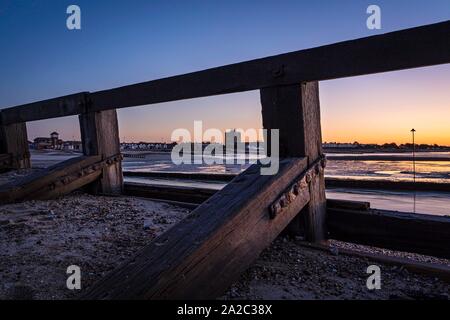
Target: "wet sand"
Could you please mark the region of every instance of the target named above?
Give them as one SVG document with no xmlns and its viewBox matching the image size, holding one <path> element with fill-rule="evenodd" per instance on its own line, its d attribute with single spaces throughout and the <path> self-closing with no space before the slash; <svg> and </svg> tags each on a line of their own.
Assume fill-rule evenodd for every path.
<svg viewBox="0 0 450 320">
<path fill-rule="evenodd" d="M 234 284 L 222 299 L 244 299 L 257 300 L 261 299 L 288 300 L 341 300 L 345 299 L 380 300 L 403 299 L 401 300 L 429 299 L 450 300 L 450 284 L 432 276 L 427 276 L 411 273 L 402 267 L 387 265 L 362 258 L 340 254 L 338 249 L 327 252 L 304 247 L 299 240 L 281 237 L 262 253 L 258 259 L 240 278 L 238 282 Z M 376 265 L 380 267 L 381 273 L 381 289 L 369 290 L 366 285 L 368 276 L 367 269 L 371 265 Z M 450 266 L 450 262 L 446 260 L 430 258 L 418 255 L 391 251 L 387 254 L 403 257 L 409 257 L 415 260 L 429 260 Z M 374 249 L 362 246 L 357 246 L 359 251 L 368 252 L 379 252 L 383 249 Z M 335 247 L 353 247 L 355 245 L 331 241 Z"/>
<path fill-rule="evenodd" d="M 0 206 L 0 299 L 73 299 L 78 297 L 100 278 L 125 261 L 160 234 L 188 215 L 190 210 L 159 202 L 130 197 L 96 197 L 76 192 L 59 200 L 35 201 Z M 385 266 L 367 259 L 346 256 L 335 252 L 325 252 L 303 247 L 296 239 L 278 238 L 226 293 L 221 299 L 411 299 L 432 298 L 447 299 L 450 291 L 450 285 L 436 278 L 412 274 L 400 268 Z M 380 265 L 382 272 L 382 290 L 371 291 L 366 288 L 366 268 L 372 264 Z M 82 271 L 82 291 L 68 290 L 66 286 L 67 275 L 66 270 L 69 265 L 78 265 Z M 447 260 L 431 258 L 430 262 L 450 264 Z M 395 253 L 400 256 L 418 259 L 419 255 Z M 369 251 L 373 249 L 361 247 Z"/>
<path fill-rule="evenodd" d="M 69 299 L 77 297 L 99 279 L 135 253 L 141 248 L 188 214 L 189 210 L 162 203 L 137 198 L 123 197 L 101 197 L 78 193 L 57 200 L 35 201 L 0 206 L 0 299 Z M 68 290 L 66 286 L 66 268 L 71 265 L 78 265 L 82 270 L 82 292 Z"/>
<path fill-rule="evenodd" d="M 103 276 L 129 258 L 152 240 L 189 214 L 188 209 L 135 197 L 96 197 L 79 192 L 57 200 L 35 201 L 0 206 L 0 299 L 73 299 L 78 297 Z M 367 259 L 342 255 L 337 252 L 325 252 L 303 247 L 297 239 L 278 238 L 224 295 L 222 299 L 422 299 L 426 298 L 449 299 L 450 285 L 434 277 L 413 274 L 401 268 L 380 264 Z M 373 252 L 450 266 L 450 261 L 418 255 L 335 242 L 336 246 L 356 248 L 364 252 Z M 66 289 L 66 270 L 69 265 L 79 265 L 82 271 L 82 291 L 73 291 Z M 367 267 L 372 264 L 378 264 L 382 271 L 382 290 L 371 291 L 366 288 Z M 0 184 L 28 174 L 34 170 L 21 170 L 0 175 Z"/>
</svg>

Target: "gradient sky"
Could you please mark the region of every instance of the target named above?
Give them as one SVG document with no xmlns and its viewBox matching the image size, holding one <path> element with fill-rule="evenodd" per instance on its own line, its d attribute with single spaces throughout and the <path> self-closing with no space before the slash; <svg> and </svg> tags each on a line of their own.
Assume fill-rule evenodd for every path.
<svg viewBox="0 0 450 320">
<path fill-rule="evenodd" d="M 328 1 L 247 1 L 243 0 L 203 1 L 110 1 L 52 0 L 40 1 L 0 0 L 0 108 L 7 107 L 82 91 L 95 91 L 262 57 L 446 20 L 450 19 L 450 0 Z M 440 66 L 321 82 L 320 86 L 323 140 L 345 142 L 358 141 L 362 143 L 410 142 L 410 128 L 417 129 L 417 143 L 436 143 L 450 145 L 450 64 Z M 119 110 L 120 136 L 125 141 L 156 140 L 169 141 L 172 130 L 182 127 L 192 129 L 194 120 L 203 120 L 205 128 L 261 128 L 261 110 L 258 91 L 244 93 L 144 106 Z M 76 116 L 28 123 L 29 138 L 48 135 L 50 131 L 59 131 L 63 139 L 79 139 L 79 129 Z M 66 27 L 66 7 L 71 4 L 80 5 L 82 14 L 82 31 L 69 31 Z M 382 31 L 367 30 L 366 25 L 366 7 L 371 4 L 378 4 L 382 10 Z"/>
</svg>

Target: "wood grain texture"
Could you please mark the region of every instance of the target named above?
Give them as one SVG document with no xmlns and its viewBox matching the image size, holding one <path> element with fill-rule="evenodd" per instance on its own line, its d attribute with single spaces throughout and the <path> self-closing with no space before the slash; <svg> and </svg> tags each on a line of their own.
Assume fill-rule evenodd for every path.
<svg viewBox="0 0 450 320">
<path fill-rule="evenodd" d="M 275 86 L 297 84 L 304 82 L 316 81 L 413 68 L 450 62 L 450 21 L 446 22 L 348 41 L 333 44 L 230 65 L 163 79 L 97 92 L 91 95 L 96 110 L 101 110 L 113 107 L 118 108 L 142 105 L 252 90 Z"/>
<path fill-rule="evenodd" d="M 106 110 L 108 111 L 84 113 L 80 115 L 79 118 L 84 155 L 88 156 L 95 155 L 99 155 L 104 159 L 120 154 L 120 144 L 118 123 L 116 110 Z M 123 191 L 123 178 L 121 160 L 109 166 L 104 168 L 101 178 L 91 185 L 91 192 L 95 194 L 121 194 Z"/>
<path fill-rule="evenodd" d="M 253 165 L 224 188 L 192 212 L 189 216 L 160 236 L 131 259 L 103 278 L 88 291 L 83 299 L 212 299 L 220 296 L 275 238 L 310 199 L 308 188 L 303 188 L 297 197 L 285 211 L 274 219 L 270 219 L 269 206 L 306 168 L 306 159 L 285 159 L 280 165 L 280 172 L 275 176 L 260 176 L 259 165 Z"/>
<path fill-rule="evenodd" d="M 322 144 L 320 118 L 320 110 L 318 82 L 310 82 L 297 85 L 266 88 L 260 91 L 263 125 L 264 129 L 278 129 L 280 138 L 279 145 L 279 151 L 280 157 L 307 157 L 309 166 L 322 156 Z M 292 233 L 304 235 L 310 241 L 320 241 L 325 239 L 325 217 L 326 211 L 325 182 L 323 172 L 319 172 L 311 181 L 310 188 L 311 199 L 308 205 L 290 225 L 289 229 Z"/>
<path fill-rule="evenodd" d="M 406 213 L 382 210 L 355 210 L 328 208 L 327 223 L 330 238 L 350 242 L 395 250 L 417 253 L 450 259 L 450 218 L 448 217 Z"/>
<path fill-rule="evenodd" d="M 155 185 L 149 185 L 127 182 L 124 185 L 124 193 L 125 195 L 149 198 L 192 203 L 201 204 L 217 192 L 217 190 L 200 188 L 196 188 L 177 186 Z"/>
<path fill-rule="evenodd" d="M 66 116 L 77 115 L 86 111 L 86 107 L 88 92 L 82 92 L 78 93 L 56 98 L 41 101 L 22 105 L 1 110 L 2 124 L 7 124 L 32 121 Z"/>
<path fill-rule="evenodd" d="M 3 125 L 0 126 L 0 153 L 9 154 L 10 158 L 9 164 L 7 167 L 11 169 L 21 169 L 30 168 L 31 166 L 30 156 L 28 144 L 27 129 L 25 123 L 15 123 L 17 124 Z"/>
<path fill-rule="evenodd" d="M 89 94 L 88 103 L 84 104 L 86 92 L 3 110 L 5 123 L 22 122 L 70 115 L 88 112 L 121 108 L 230 93 L 246 91 L 270 87 L 295 84 L 391 71 L 450 63 L 450 20 L 439 23 L 353 40 L 283 54 L 219 67 L 177 76 L 140 83 Z"/>
<path fill-rule="evenodd" d="M 74 158 L 61 162 L 53 166 L 0 186 L 0 203 L 9 203 L 27 200 L 44 199 L 51 199 L 68 193 L 88 184 L 100 176 L 101 171 L 91 170 L 85 174 L 81 175 L 82 170 L 101 161 L 101 156 L 95 156 L 87 157 L 83 156 L 82 157 Z M 63 178 L 66 179 L 67 183 L 62 183 Z"/>
</svg>

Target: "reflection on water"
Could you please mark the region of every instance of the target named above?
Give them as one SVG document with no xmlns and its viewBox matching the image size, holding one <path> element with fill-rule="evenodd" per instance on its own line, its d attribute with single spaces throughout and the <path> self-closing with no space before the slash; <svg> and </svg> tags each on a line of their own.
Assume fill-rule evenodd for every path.
<svg viewBox="0 0 450 320">
<path fill-rule="evenodd" d="M 355 179 L 374 180 L 409 181 L 413 181 L 412 163 L 409 161 L 381 161 L 339 160 L 328 160 L 325 172 L 326 177 Z M 416 161 L 416 181 L 425 182 L 446 183 L 450 183 L 450 161 Z"/>
<path fill-rule="evenodd" d="M 362 201 L 370 202 L 372 208 L 429 214 L 436 215 L 450 215 L 450 193 L 443 192 L 421 191 L 400 191 L 378 190 L 355 189 L 341 188 L 326 189 L 327 197 L 329 198 L 345 200 Z M 125 181 L 153 185 L 174 186 L 200 188 L 204 188 L 220 190 L 227 184 L 223 182 L 218 182 L 195 180 L 167 179 L 157 178 L 125 177 Z"/>
<path fill-rule="evenodd" d="M 345 200 L 362 201 L 370 202 L 372 208 L 398 211 L 437 215 L 446 216 L 450 216 L 450 193 L 442 192 L 420 191 L 398 191 L 376 190 L 337 188 L 335 189 L 327 189 L 326 192 L 328 198 Z"/>
<path fill-rule="evenodd" d="M 338 178 L 373 180 L 413 181 L 412 163 L 408 161 L 362 160 L 328 160 L 325 172 L 326 177 Z M 187 172 L 224 173 L 239 173 L 247 168 L 249 164 L 242 165 L 234 164 L 217 164 L 213 165 L 199 164 L 190 164 L 174 165 L 171 160 L 169 154 L 165 155 L 149 155 L 144 159 L 132 159 L 126 158 L 123 164 L 124 170 L 135 171 L 164 171 Z M 450 183 L 450 161 L 416 161 L 416 180 L 422 182 Z"/>
<path fill-rule="evenodd" d="M 327 196 L 331 198 L 371 202 L 373 208 L 440 215 L 450 215 L 450 194 L 443 192 L 416 192 L 410 191 L 400 192 L 381 190 L 341 189 L 328 189 Z M 328 160 L 325 172 L 326 177 L 338 178 L 372 180 L 412 181 L 413 177 L 411 161 L 359 160 Z M 133 171 L 163 171 L 186 172 L 224 173 L 239 173 L 250 165 L 195 165 L 197 164 L 176 166 L 170 161 L 170 155 L 159 155 L 157 156 L 148 156 L 144 159 L 126 160 L 123 164 L 124 170 Z M 416 181 L 421 182 L 450 183 L 450 161 L 417 161 L 416 166 Z M 206 181 L 195 181 L 133 178 L 127 177 L 127 181 L 155 184 L 187 186 L 205 188 L 221 189 L 225 183 L 213 183 Z M 433 157 L 449 157 L 450 153 L 428 153 Z M 426 153 L 421 153 L 420 156 L 426 156 Z"/>
<path fill-rule="evenodd" d="M 450 194 L 443 192 L 393 192 L 382 190 L 371 191 L 343 189 L 326 190 L 330 197 L 342 199 L 365 201 L 370 201 L 375 208 L 444 215 L 450 215 Z M 328 160 L 325 172 L 325 177 L 368 180 L 413 181 L 412 161 L 374 160 Z M 140 172 L 157 171 L 217 173 L 238 173 L 246 169 L 250 165 L 226 164 L 207 165 L 203 164 L 192 164 L 174 165 L 171 160 L 170 153 L 148 154 L 143 158 L 125 158 L 123 164 L 124 171 L 136 171 Z M 450 183 L 450 161 L 416 161 L 416 181 L 421 182 Z M 205 188 L 219 189 L 223 187 L 221 183 L 205 181 L 157 180 L 127 177 L 126 180 L 144 183 L 169 185 L 190 186 Z M 45 167 L 78 155 L 57 153 L 31 152 L 33 166 Z M 431 153 L 418 152 L 417 156 L 450 158 L 450 152 L 435 152 Z M 408 154 L 375 154 L 371 153 L 362 155 L 404 156 Z"/>
<path fill-rule="evenodd" d="M 364 152 L 366 153 L 328 153 L 326 154 L 334 157 L 341 156 L 341 157 L 348 156 L 366 156 L 399 157 L 412 156 L 412 152 L 407 152 L 387 153 L 389 152 L 383 153 L 370 153 Z M 448 151 L 443 151 L 439 152 L 415 152 L 415 156 L 417 157 L 434 158 L 450 158 L 450 152 Z"/>
</svg>

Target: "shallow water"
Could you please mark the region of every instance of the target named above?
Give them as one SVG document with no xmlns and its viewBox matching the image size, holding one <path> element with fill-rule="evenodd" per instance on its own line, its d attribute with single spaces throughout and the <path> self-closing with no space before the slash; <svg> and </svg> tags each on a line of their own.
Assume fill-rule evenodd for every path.
<svg viewBox="0 0 450 320">
<path fill-rule="evenodd" d="M 450 193 L 442 192 L 414 191 L 397 191 L 341 188 L 332 188 L 326 190 L 327 198 L 345 200 L 362 201 L 371 202 L 371 208 L 408 212 L 438 215 L 446 215 L 450 216 Z M 202 188 L 218 190 L 222 189 L 227 183 L 216 181 L 188 180 L 139 177 L 125 177 L 125 181 L 151 185 L 174 186 L 185 187 Z"/>
<path fill-rule="evenodd" d="M 413 181 L 413 167 L 410 161 L 382 161 L 378 160 L 374 161 L 344 160 L 329 160 L 325 172 L 325 177 L 336 178 L 342 178 L 366 180 L 380 180 L 403 181 Z M 445 183 L 450 183 L 450 161 L 421 161 L 416 163 L 416 181 L 424 182 Z"/>
<path fill-rule="evenodd" d="M 325 172 L 325 177 L 338 178 L 373 180 L 413 181 L 413 166 L 411 161 L 379 160 L 328 160 Z M 197 172 L 214 173 L 238 173 L 246 169 L 251 164 L 216 164 L 212 165 L 200 164 L 187 164 L 177 165 L 173 164 L 169 154 L 159 154 L 157 155 L 147 155 L 145 159 L 137 159 L 125 158 L 123 164 L 123 170 L 144 172 L 153 171 Z M 416 181 L 442 183 L 450 183 L 450 161 L 416 161 Z M 420 153 L 422 156 L 439 157 L 448 157 L 449 153 L 434 153 Z M 373 155 L 387 155 L 385 154 L 370 154 Z"/>
<path fill-rule="evenodd" d="M 446 216 L 450 216 L 450 193 L 441 192 L 415 191 L 394 191 L 378 190 L 356 189 L 349 189 L 340 188 L 336 189 L 327 189 L 326 192 L 327 198 L 344 200 L 363 201 L 370 202 L 372 208 L 408 212 Z"/>
<path fill-rule="evenodd" d="M 440 192 L 416 192 L 414 198 L 414 192 L 352 189 L 328 189 L 327 196 L 331 198 L 364 201 L 370 201 L 373 208 L 440 215 L 450 215 L 450 193 Z M 324 176 L 331 178 L 338 178 L 370 180 L 413 181 L 412 161 L 378 160 L 328 160 Z M 175 165 L 171 160 L 170 153 L 147 154 L 144 158 L 124 158 L 123 165 L 123 171 L 147 172 L 152 171 L 190 172 L 217 173 L 239 173 L 247 168 L 251 164 L 189 164 Z M 450 161 L 416 161 L 416 181 L 442 183 L 450 183 Z M 221 182 L 205 181 L 191 181 L 175 179 L 163 179 L 126 177 L 124 181 L 137 182 L 158 185 L 170 185 L 202 188 L 221 189 L 225 184 Z M 45 167 L 77 155 L 63 154 L 57 152 L 37 153 L 32 153 L 32 166 Z M 440 157 L 445 158 L 450 157 L 450 152 L 421 152 L 416 155 L 423 157 Z M 404 156 L 409 154 L 403 153 L 399 154 L 371 153 L 351 156 L 375 155 L 386 156 Z M 346 156 L 351 154 L 332 154 L 335 156 Z"/>
</svg>

